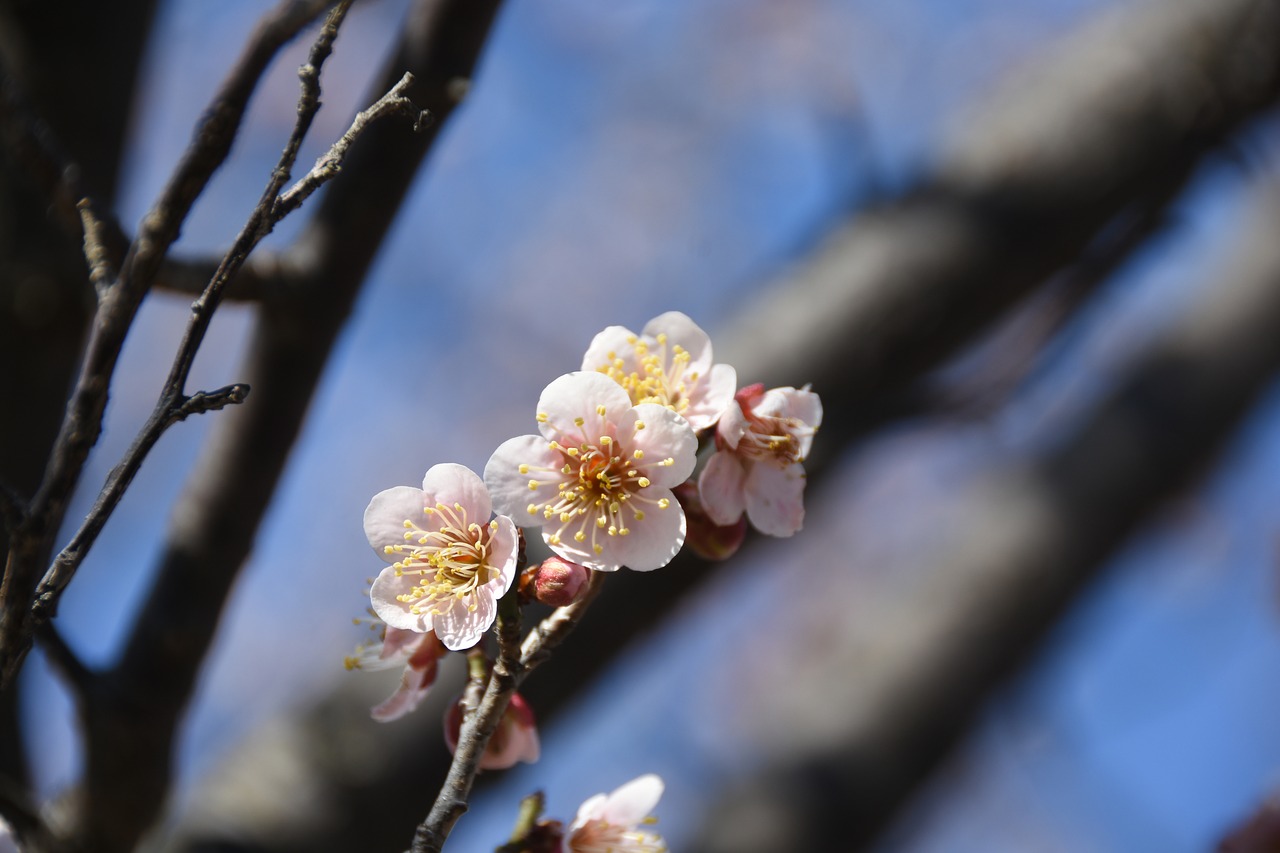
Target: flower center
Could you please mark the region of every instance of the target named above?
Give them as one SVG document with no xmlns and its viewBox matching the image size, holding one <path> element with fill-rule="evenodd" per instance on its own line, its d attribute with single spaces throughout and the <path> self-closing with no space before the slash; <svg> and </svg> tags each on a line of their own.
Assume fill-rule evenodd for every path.
<svg viewBox="0 0 1280 853">
<path fill-rule="evenodd" d="M 665 510 L 670 504 L 669 498 L 651 499 L 643 493 L 652 483 L 639 468 L 645 453 L 638 449 L 628 453 L 612 435 L 606 433 L 592 439 L 582 430 L 576 446 L 566 446 L 555 440 L 549 441 L 549 447 L 558 453 L 563 462 L 560 468 L 537 467 L 536 472 L 547 475 L 544 479 L 529 479 L 529 489 L 535 492 L 554 481 L 557 489 L 555 496 L 528 504 L 527 511 L 532 515 L 542 514 L 545 520 L 559 519 L 560 527 L 548 536 L 551 545 L 560 545 L 563 537 L 571 534 L 575 542 L 588 545 L 596 555 L 603 554 L 605 537 L 626 536 L 632 532 L 629 523 L 644 521 L 646 511 L 640 506 L 653 505 Z M 526 475 L 535 472 L 535 467 L 523 463 L 519 471 Z M 674 464 L 674 459 L 669 458 L 654 463 L 665 466 Z M 636 421 L 636 432 L 644 428 L 644 422 Z M 580 417 L 574 424 L 581 429 L 585 424 Z"/>
<path fill-rule="evenodd" d="M 811 436 L 816 431 L 798 419 L 771 416 L 760 417 L 747 413 L 750 429 L 739 442 L 738 452 L 752 459 L 769 461 L 781 467 L 804 461 L 799 452 L 801 436 Z"/>
<path fill-rule="evenodd" d="M 688 409 L 690 396 L 699 379 L 697 372 L 686 373 L 691 357 L 683 347 L 673 344 L 669 350 L 667 335 L 663 333 L 656 336 L 657 352 L 653 351 L 648 343 L 633 335 L 626 340 L 634 347 L 639 369 L 628 372 L 626 362 L 614 352 L 608 352 L 609 363 L 600 367 L 599 371 L 610 377 L 629 392 L 633 404 L 654 403 L 681 413 Z"/>
<path fill-rule="evenodd" d="M 398 576 L 418 577 L 417 584 L 407 593 L 397 596 L 397 600 L 411 605 L 409 610 L 416 615 L 427 613 L 438 615 L 450 607 L 453 601 L 470 595 L 498 575 L 498 570 L 488 563 L 491 533 L 497 528 L 496 520 L 484 526 L 468 519 L 466 509 L 460 503 L 449 507 L 441 502 L 434 507 L 424 507 L 424 514 L 436 523 L 423 527 L 410 518 L 404 521 L 404 545 L 387 546 L 386 552 L 404 556 L 392 565 Z M 474 611 L 477 605 L 473 602 L 469 608 Z"/>
</svg>

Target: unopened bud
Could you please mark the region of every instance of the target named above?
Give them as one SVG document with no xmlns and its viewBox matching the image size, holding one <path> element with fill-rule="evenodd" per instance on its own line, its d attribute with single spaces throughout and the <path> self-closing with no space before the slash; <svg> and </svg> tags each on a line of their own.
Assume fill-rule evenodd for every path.
<svg viewBox="0 0 1280 853">
<path fill-rule="evenodd" d="M 576 602 L 582 595 L 586 589 L 590 579 L 590 570 L 581 565 L 553 556 L 546 560 L 534 570 L 530 582 L 532 597 L 543 603 L 553 607 L 562 607 Z"/>
<path fill-rule="evenodd" d="M 701 558 L 714 561 L 722 561 L 734 555 L 744 541 L 747 527 L 745 515 L 730 525 L 718 525 L 710 519 L 703 509 L 696 485 L 693 481 L 686 481 L 672 490 L 684 510 L 687 530 L 685 544 Z"/>
<path fill-rule="evenodd" d="M 534 716 L 531 708 L 519 693 L 513 693 L 505 711 L 479 762 L 480 769 L 485 770 L 508 768 L 521 761 L 532 763 L 537 761 L 540 755 L 540 744 Z M 462 697 L 450 705 L 444 720 L 444 733 L 446 744 L 452 754 L 456 751 L 466 710 Z"/>
</svg>

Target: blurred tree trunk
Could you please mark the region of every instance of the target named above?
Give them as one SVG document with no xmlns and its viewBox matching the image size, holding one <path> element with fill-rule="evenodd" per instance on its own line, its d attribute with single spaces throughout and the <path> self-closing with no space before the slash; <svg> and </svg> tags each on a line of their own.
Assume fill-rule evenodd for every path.
<svg viewBox="0 0 1280 853">
<path fill-rule="evenodd" d="M 14 158 L 12 146 L 0 146 L 0 400 L 0 482 L 25 498 L 35 491 L 61 420 L 93 301 L 80 244 L 51 208 L 50 201 L 25 173 L 26 165 Z M 79 166 L 81 183 L 109 210 L 117 191 L 120 161 L 133 104 L 136 77 L 155 13 L 155 0 L 115 0 L 109 3 L 66 4 L 41 0 L 0 0 L 0 84 L 18 90 Z M 15 779 L 24 777 L 13 712 L 16 689 L 0 695 L 0 772 Z M 0 547 L 7 554 L 7 536 L 0 530 Z M 5 135 L 19 131 L 13 126 L 0 128 Z"/>
</svg>

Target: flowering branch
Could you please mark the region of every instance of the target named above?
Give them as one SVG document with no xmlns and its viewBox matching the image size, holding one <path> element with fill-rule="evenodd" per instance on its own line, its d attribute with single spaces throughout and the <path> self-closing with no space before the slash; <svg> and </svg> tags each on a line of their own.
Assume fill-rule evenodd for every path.
<svg viewBox="0 0 1280 853">
<path fill-rule="evenodd" d="M 555 611 L 530 632 L 522 644 L 516 645 L 519 628 L 518 589 L 514 586 L 500 601 L 498 617 L 499 657 L 494 666 L 483 697 L 475 712 L 466 718 L 446 780 L 427 818 L 417 827 L 410 853 L 439 853 L 453 827 L 467 808 L 467 801 L 481 758 L 502 717 L 513 694 L 528 675 L 573 629 L 603 587 L 604 572 L 593 572 L 589 586 L 579 601 Z"/>
</svg>

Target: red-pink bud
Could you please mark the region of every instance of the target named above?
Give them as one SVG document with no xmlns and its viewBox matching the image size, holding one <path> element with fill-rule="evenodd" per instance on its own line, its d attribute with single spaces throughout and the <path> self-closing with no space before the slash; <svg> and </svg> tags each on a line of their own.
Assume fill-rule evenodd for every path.
<svg viewBox="0 0 1280 853">
<path fill-rule="evenodd" d="M 745 515 L 730 525 L 718 525 L 709 518 L 703 509 L 696 484 L 689 480 L 672 489 L 684 511 L 686 519 L 686 545 L 701 558 L 716 561 L 728 559 L 738 550 L 745 538 L 747 523 Z"/>
<path fill-rule="evenodd" d="M 480 769 L 485 770 L 508 768 L 521 761 L 532 763 L 537 761 L 540 755 L 540 744 L 534 716 L 531 708 L 519 693 L 513 693 L 507 708 L 484 752 L 479 763 Z M 444 720 L 444 733 L 446 745 L 451 753 L 456 752 L 465 711 L 461 697 L 450 705 Z"/>
<path fill-rule="evenodd" d="M 553 556 L 544 561 L 536 570 L 533 576 L 533 595 L 538 601 L 553 607 L 562 607 L 576 602 L 582 595 L 586 589 L 590 579 L 590 570 L 581 565 Z"/>
</svg>

